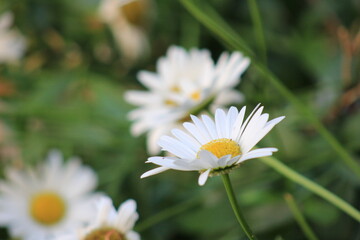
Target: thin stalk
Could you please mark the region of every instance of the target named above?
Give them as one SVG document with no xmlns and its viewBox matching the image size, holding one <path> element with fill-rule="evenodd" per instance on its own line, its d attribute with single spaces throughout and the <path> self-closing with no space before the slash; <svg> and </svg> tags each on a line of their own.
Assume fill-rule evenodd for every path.
<svg viewBox="0 0 360 240">
<path fill-rule="evenodd" d="M 273 157 L 264 157 L 259 160 L 272 168 L 282 175 L 309 190 L 315 194 L 321 197 L 341 210 L 346 213 L 351 217 L 359 222 L 360 222 L 360 212 L 348 203 L 323 187 L 300 174 L 288 167 L 284 164 L 278 160 Z"/>
<path fill-rule="evenodd" d="M 251 230 L 244 217 L 237 202 L 236 197 L 233 190 L 230 179 L 228 174 L 223 174 L 222 177 L 223 183 L 226 190 L 227 194 L 229 200 L 235 215 L 240 225 L 249 239 L 251 240 L 255 240 L 256 238 L 252 231 Z"/>
<path fill-rule="evenodd" d="M 265 40 L 263 28 L 261 18 L 260 12 L 256 0 L 247 0 L 249 8 L 252 21 L 254 26 L 255 40 L 256 40 L 260 55 L 262 60 L 265 65 L 267 61 L 267 53 Z"/>
<path fill-rule="evenodd" d="M 285 193 L 284 198 L 290 209 L 295 219 L 301 228 L 305 235 L 309 240 L 318 240 L 317 236 L 314 233 L 311 228 L 306 221 L 305 218 L 298 207 L 292 195 L 290 194 L 286 194 Z"/>
<path fill-rule="evenodd" d="M 216 37 L 220 39 L 225 45 L 233 49 L 240 51 L 252 60 L 252 66 L 256 68 L 261 73 L 265 79 L 271 83 L 276 90 L 286 98 L 289 102 L 293 104 L 297 111 L 307 118 L 307 119 L 319 133 L 332 147 L 341 159 L 348 167 L 352 171 L 360 178 L 360 166 L 339 142 L 324 126 L 317 118 L 312 111 L 295 96 L 267 67 L 262 64 L 255 58 L 253 53 L 244 40 L 232 29 L 228 25 L 209 5 L 202 1 L 201 8 L 195 3 L 200 1 L 188 0 L 180 0 L 184 7 L 197 19 L 205 26 L 214 33 Z"/>
<path fill-rule="evenodd" d="M 135 230 L 139 232 L 145 231 L 147 229 L 163 221 L 179 214 L 187 211 L 195 207 L 200 204 L 202 198 L 198 197 L 188 201 L 178 204 L 172 207 L 166 209 L 162 211 L 143 221 L 136 225 Z"/>
</svg>

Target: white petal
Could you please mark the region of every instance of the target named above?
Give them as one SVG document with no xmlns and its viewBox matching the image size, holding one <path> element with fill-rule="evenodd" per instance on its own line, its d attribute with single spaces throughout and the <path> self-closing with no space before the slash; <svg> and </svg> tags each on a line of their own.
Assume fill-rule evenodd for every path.
<svg viewBox="0 0 360 240">
<path fill-rule="evenodd" d="M 264 135 L 259 139 L 259 135 L 261 135 L 262 130 L 266 124 L 267 121 L 269 116 L 268 114 L 262 114 L 262 115 L 256 118 L 255 117 L 255 116 L 251 119 L 243 132 L 243 133 L 239 141 L 239 143 L 242 148 L 243 153 L 248 152 L 257 142 L 261 140 L 261 139 Z"/>
<path fill-rule="evenodd" d="M 148 163 L 153 163 L 158 165 L 176 170 L 186 171 L 193 170 L 189 164 L 186 163 L 189 162 L 193 161 L 194 160 L 182 159 L 181 159 L 173 157 L 150 157 L 147 162 Z"/>
<path fill-rule="evenodd" d="M 246 106 L 245 106 L 240 110 L 239 114 L 238 114 L 233 126 L 231 137 L 234 141 L 238 141 L 237 137 L 240 135 L 240 130 L 242 127 L 243 122 L 245 114 L 246 108 Z"/>
<path fill-rule="evenodd" d="M 256 145 L 272 128 L 284 118 L 285 117 L 281 117 L 274 119 L 266 123 L 262 122 L 258 122 L 254 128 L 255 129 L 252 134 L 250 139 L 240 139 L 241 145 L 244 145 L 244 149 L 243 152 L 247 152 L 248 151 Z M 256 132 L 256 128 L 261 128 L 259 129 Z M 264 126 L 261 125 L 266 125 Z"/>
<path fill-rule="evenodd" d="M 215 123 L 217 131 L 218 137 L 221 138 L 225 138 L 226 136 L 226 116 L 225 112 L 221 109 L 217 109 L 215 113 Z"/>
<path fill-rule="evenodd" d="M 174 129 L 170 132 L 172 132 L 172 134 L 194 151 L 197 152 L 198 150 L 201 146 L 198 141 L 184 132 L 178 129 Z"/>
<path fill-rule="evenodd" d="M 161 89 L 161 87 L 163 87 L 161 82 L 157 75 L 151 72 L 147 71 L 140 71 L 137 76 L 137 77 L 142 84 L 150 89 Z"/>
<path fill-rule="evenodd" d="M 218 137 L 218 135 L 216 131 L 216 127 L 214 122 L 210 117 L 206 115 L 202 115 L 202 120 L 207 130 L 210 134 L 212 139 L 217 139 Z"/>
<path fill-rule="evenodd" d="M 209 169 L 205 171 L 206 172 L 201 173 L 198 180 L 198 184 L 201 186 L 203 186 L 206 182 L 208 178 L 209 174 L 211 170 L 212 169 Z"/>
<path fill-rule="evenodd" d="M 230 139 L 231 137 L 231 133 L 233 126 L 234 123 L 238 114 L 238 111 L 236 107 L 230 107 L 230 108 L 226 116 L 226 124 L 225 128 L 226 132 L 226 136 L 225 137 Z"/>
<path fill-rule="evenodd" d="M 201 133 L 199 133 L 197 128 L 194 124 L 187 122 L 186 121 L 183 125 L 186 130 L 193 135 L 193 137 L 197 139 L 202 145 L 208 142 L 206 139 L 206 138 L 203 137 Z"/>
<path fill-rule="evenodd" d="M 232 159 L 230 154 L 228 155 L 226 155 L 222 157 L 218 160 L 218 167 L 222 167 L 229 166 L 232 165 L 227 162 L 230 162 L 228 161 Z"/>
<path fill-rule="evenodd" d="M 243 161 L 251 159 L 263 157 L 267 156 L 271 156 L 273 152 L 275 152 L 278 150 L 275 148 L 260 148 L 262 149 L 257 149 L 249 152 L 241 157 L 238 161 L 237 163 L 243 162 Z"/>
<path fill-rule="evenodd" d="M 259 115 L 261 114 L 262 108 L 261 111 L 256 111 L 259 109 L 260 105 L 259 103 L 250 114 L 242 125 L 238 133 L 238 136 L 236 138 L 237 143 L 241 137 L 242 134 L 248 123 L 252 118 L 255 112 Z"/>
<path fill-rule="evenodd" d="M 159 167 L 154 169 L 153 169 L 146 172 L 139 177 L 141 178 L 145 178 L 153 175 L 158 174 L 165 171 L 171 169 L 167 167 Z"/>
<path fill-rule="evenodd" d="M 198 130 L 200 132 L 207 142 L 211 141 L 212 140 L 210 135 L 205 126 L 201 120 L 195 116 L 192 115 L 190 116 L 191 118 Z"/>
<path fill-rule="evenodd" d="M 196 152 L 180 141 L 174 138 L 167 136 L 162 136 L 158 142 L 158 143 L 164 150 L 168 151 L 177 156 L 181 158 L 187 158 L 191 159 L 195 157 L 196 156 Z"/>
<path fill-rule="evenodd" d="M 125 235 L 127 240 L 139 240 L 141 239 L 139 234 L 133 231 L 130 231 Z"/>
<path fill-rule="evenodd" d="M 211 167 L 214 168 L 218 167 L 218 159 L 215 155 L 210 152 L 206 150 L 201 150 L 199 153 L 199 159 L 196 160 L 199 161 L 203 161 L 205 160 L 210 163 Z"/>
<path fill-rule="evenodd" d="M 134 226 L 134 225 L 138 218 L 138 214 L 136 211 L 136 203 L 134 200 L 130 199 L 120 205 L 118 211 L 115 223 L 118 228 L 123 232 L 127 232 L 131 230 Z"/>
</svg>

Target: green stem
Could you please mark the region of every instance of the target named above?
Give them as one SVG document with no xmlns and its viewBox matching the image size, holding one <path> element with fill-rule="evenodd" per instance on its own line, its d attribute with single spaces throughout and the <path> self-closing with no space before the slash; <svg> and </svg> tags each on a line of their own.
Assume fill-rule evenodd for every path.
<svg viewBox="0 0 360 240">
<path fill-rule="evenodd" d="M 136 225 L 135 230 L 139 232 L 145 231 L 147 229 L 165 220 L 177 215 L 190 209 L 195 207 L 201 203 L 202 198 L 198 197 L 182 203 L 166 209 L 143 221 Z"/>
<path fill-rule="evenodd" d="M 307 189 L 311 191 L 315 194 L 321 197 L 335 206 L 359 222 L 360 222 L 360 212 L 348 203 L 343 200 L 336 195 L 327 190 L 323 187 L 298 173 L 285 165 L 273 157 L 266 157 L 260 159 L 262 162 L 271 167 L 284 176 L 289 179 L 297 183 Z"/>
<path fill-rule="evenodd" d="M 223 183 L 227 193 L 227 195 L 233 210 L 238 221 L 240 225 L 249 239 L 254 240 L 256 239 L 255 235 L 252 232 L 243 215 L 238 204 L 232 187 L 229 176 L 228 174 L 223 174 L 222 177 Z"/>
<path fill-rule="evenodd" d="M 256 0 L 249 0 L 246 2 L 248 2 L 250 13 L 254 27 L 254 31 L 257 44 L 263 63 L 266 64 L 266 55 L 267 49 L 266 51 L 266 46 L 263 28 L 259 9 Z"/>
<path fill-rule="evenodd" d="M 286 202 L 288 205 L 296 220 L 300 226 L 302 230 L 306 236 L 309 240 L 318 240 L 317 236 L 314 233 L 306 221 L 305 218 L 298 207 L 292 195 L 290 194 L 285 194 L 284 199 L 285 197 Z"/>
<path fill-rule="evenodd" d="M 210 6 L 201 1 L 201 8 L 195 3 L 200 1 L 188 0 L 180 0 L 184 7 L 197 19 L 205 26 L 213 32 L 217 38 L 218 38 L 227 46 L 233 49 L 240 51 L 245 55 L 251 58 L 252 64 L 263 76 L 266 80 L 270 82 L 277 91 L 285 97 L 288 101 L 292 103 L 297 110 L 299 112 L 308 119 L 319 133 L 332 147 L 351 171 L 353 171 L 360 178 L 360 166 L 344 148 L 339 142 L 324 126 L 317 118 L 312 111 L 295 96 L 268 68 L 259 62 L 258 62 L 253 53 L 244 40 L 232 29 L 228 25 Z"/>
</svg>

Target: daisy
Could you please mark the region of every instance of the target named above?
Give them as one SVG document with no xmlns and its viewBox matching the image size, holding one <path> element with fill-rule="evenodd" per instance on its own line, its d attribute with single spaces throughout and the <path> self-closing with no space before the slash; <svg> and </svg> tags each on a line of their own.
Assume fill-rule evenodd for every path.
<svg viewBox="0 0 360 240">
<path fill-rule="evenodd" d="M 244 121 L 246 107 L 243 107 L 239 112 L 237 108 L 231 107 L 227 113 L 218 108 L 215 113 L 215 121 L 206 115 L 202 115 L 201 119 L 195 116 L 191 116 L 193 123 L 185 122 L 183 125 L 188 133 L 178 129 L 173 129 L 172 133 L 175 137 L 166 136 L 162 136 L 158 143 L 162 148 L 176 157 L 150 157 L 146 163 L 153 163 L 160 166 L 143 174 L 141 178 L 147 177 L 171 169 L 185 171 L 197 171 L 201 173 L 198 181 L 199 185 L 204 185 L 209 176 L 227 173 L 234 168 L 246 160 L 272 155 L 278 149 L 274 148 L 260 148 L 251 150 L 275 125 L 281 121 L 284 117 L 278 117 L 268 122 L 269 114 L 262 114 L 263 108 L 258 105 Z"/>
<path fill-rule="evenodd" d="M 76 232 L 60 236 L 55 239 L 62 240 L 98 240 L 102 239 L 121 240 L 140 240 L 140 235 L 132 230 L 136 221 L 138 218 L 138 214 L 136 211 L 136 202 L 130 199 L 121 204 L 117 211 L 113 206 L 112 200 L 109 197 L 103 196 L 98 199 L 95 211 L 97 216 L 91 220 L 88 226 L 80 228 Z"/>
<path fill-rule="evenodd" d="M 132 61 L 136 60 L 144 55 L 149 50 L 149 45 L 144 26 L 147 21 L 145 20 L 148 15 L 150 6 L 150 0 L 101 0 L 99 8 L 99 16 L 104 23 L 106 23 L 109 27 L 121 52 L 126 59 Z"/>
<path fill-rule="evenodd" d="M 63 163 L 62 157 L 60 153 L 56 151 L 51 151 L 47 160 L 36 168 L 30 168 L 25 171 L 12 168 L 8 168 L 5 173 L 7 179 L 0 182 L 0 225 L 8 227 L 10 235 L 25 240 L 47 240 L 61 232 L 69 230 L 82 224 L 88 219 L 92 217 L 91 211 L 89 211 L 94 195 L 91 193 L 97 184 L 97 179 L 94 171 L 87 167 L 81 165 L 78 159 L 70 159 L 67 163 Z"/>
<path fill-rule="evenodd" d="M 208 50 L 191 49 L 188 53 L 184 48 L 173 46 L 168 49 L 166 56 L 159 59 L 157 63 L 157 73 L 145 71 L 139 72 L 138 79 L 148 90 L 144 91 L 129 91 L 125 93 L 125 99 L 130 103 L 139 107 L 128 114 L 130 119 L 134 122 L 131 129 L 133 135 L 137 136 L 148 131 L 148 149 L 151 154 L 159 153 L 160 149 L 156 143 L 158 139 L 161 135 L 168 134 L 172 128 L 178 127 L 189 115 L 197 113 L 201 110 L 209 105 L 212 110 L 229 104 L 239 103 L 242 99 L 242 94 L 233 88 L 240 82 L 240 75 L 245 71 L 249 64 L 249 59 L 244 57 L 241 53 L 235 52 L 230 55 L 227 53 L 223 53 L 216 64 L 213 61 Z"/>
<path fill-rule="evenodd" d="M 13 16 L 10 12 L 6 12 L 0 16 L 0 63 L 11 63 L 15 62 L 23 56 L 25 49 L 26 45 L 24 37 L 16 30 L 11 30 L 10 27 L 13 21 Z"/>
</svg>

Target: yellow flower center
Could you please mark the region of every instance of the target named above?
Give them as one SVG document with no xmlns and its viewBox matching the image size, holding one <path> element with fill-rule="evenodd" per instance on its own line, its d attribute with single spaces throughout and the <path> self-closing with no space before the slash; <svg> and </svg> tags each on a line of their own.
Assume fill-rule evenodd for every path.
<svg viewBox="0 0 360 240">
<path fill-rule="evenodd" d="M 193 92 L 190 96 L 191 99 L 195 101 L 201 100 L 200 99 L 201 96 L 199 91 L 194 91 L 196 92 Z"/>
<path fill-rule="evenodd" d="M 179 105 L 174 101 L 170 99 L 166 99 L 164 102 L 166 106 L 167 105 L 173 107 L 175 107 Z"/>
<path fill-rule="evenodd" d="M 46 225 L 52 225 L 58 223 L 65 215 L 66 210 L 66 206 L 64 201 L 58 194 L 51 192 L 43 192 L 35 195 L 32 199 L 30 205 L 30 213 L 34 220 L 41 224 Z"/>
<path fill-rule="evenodd" d="M 179 86 L 175 85 L 171 87 L 170 90 L 175 93 L 180 93 L 181 90 Z"/>
<path fill-rule="evenodd" d="M 89 233 L 83 240 L 125 240 L 124 236 L 117 230 L 113 228 L 107 227 L 103 228 L 97 229 Z"/>
<path fill-rule="evenodd" d="M 237 142 L 234 141 L 230 139 L 224 138 L 219 138 L 221 139 L 216 139 L 211 141 L 207 143 L 202 146 L 201 147 L 199 151 L 204 150 L 206 150 L 210 152 L 216 156 L 217 158 L 221 158 L 222 157 L 230 154 L 232 158 L 241 154 L 241 150 L 240 147 Z"/>
</svg>

